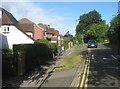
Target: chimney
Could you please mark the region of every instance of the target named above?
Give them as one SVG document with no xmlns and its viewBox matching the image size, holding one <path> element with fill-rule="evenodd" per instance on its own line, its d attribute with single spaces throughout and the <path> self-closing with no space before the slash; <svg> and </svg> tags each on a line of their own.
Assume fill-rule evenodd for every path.
<svg viewBox="0 0 120 89">
<path fill-rule="evenodd" d="M 48 25 L 48 30 L 50 27 L 50 25 Z"/>
</svg>

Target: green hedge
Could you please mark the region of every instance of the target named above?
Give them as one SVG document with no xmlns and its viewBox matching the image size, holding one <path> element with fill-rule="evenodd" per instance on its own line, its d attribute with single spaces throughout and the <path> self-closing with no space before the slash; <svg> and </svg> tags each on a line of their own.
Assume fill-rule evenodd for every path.
<svg viewBox="0 0 120 89">
<path fill-rule="evenodd" d="M 58 45 L 57 43 L 51 43 L 47 41 L 49 40 L 41 39 L 39 40 L 38 40 L 34 43 L 37 44 L 44 44 L 50 48 L 55 55 L 57 55 Z"/>
<path fill-rule="evenodd" d="M 2 49 L 2 75 L 5 76 L 11 76 L 16 75 L 16 70 L 15 72 L 16 68 L 15 65 L 16 67 L 15 61 L 13 57 L 13 51 L 10 49 Z"/>
<path fill-rule="evenodd" d="M 32 44 L 20 45 L 14 45 L 14 49 L 13 49 L 15 53 L 18 52 L 22 52 L 25 54 L 22 56 L 25 56 L 25 63 L 26 73 L 31 71 L 32 70 L 36 69 L 34 68 L 39 68 L 41 64 L 42 65 L 43 65 L 50 61 L 53 57 L 52 52 L 52 51 L 48 46 L 43 43 L 38 43 L 40 44 L 34 43 L 36 44 Z"/>
<path fill-rule="evenodd" d="M 49 47 L 55 55 L 56 56 L 58 52 L 57 49 L 58 51 L 58 45 L 55 43 L 49 43 Z"/>
</svg>

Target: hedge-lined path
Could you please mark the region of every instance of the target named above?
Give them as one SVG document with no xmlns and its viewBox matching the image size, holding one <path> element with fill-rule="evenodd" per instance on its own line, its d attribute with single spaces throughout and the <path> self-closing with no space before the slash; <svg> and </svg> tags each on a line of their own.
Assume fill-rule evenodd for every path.
<svg viewBox="0 0 120 89">
<path fill-rule="evenodd" d="M 63 61 L 64 57 L 68 56 L 74 52 L 75 48 L 75 46 L 70 49 L 68 49 L 62 53 L 62 57 L 61 55 L 60 59 L 56 59 L 56 62 L 55 60 L 53 64 L 52 62 L 52 65 L 48 67 L 49 66 L 44 66 L 44 70 L 45 68 L 47 70 L 45 74 L 43 76 L 42 74 L 42 78 L 41 76 L 38 80 L 35 81 L 31 82 L 32 83 L 28 85 L 28 84 L 24 82 L 23 85 L 19 86 L 21 87 L 20 89 L 23 89 L 21 88 L 23 87 L 27 87 L 25 86 L 31 87 L 40 88 L 42 85 L 51 74 L 56 67 L 58 67 L 59 64 Z M 36 82 L 36 81 L 37 81 L 37 85 Z M 26 82 L 27 82 L 27 81 L 26 80 Z"/>
<path fill-rule="evenodd" d="M 2 86 L 5 87 L 6 87 L 6 86 L 10 88 L 14 87 L 18 88 L 17 87 L 21 89 L 23 88 L 21 87 L 30 87 L 37 88 L 42 84 L 44 80 L 48 75 L 51 71 L 53 69 L 60 63 L 61 63 L 62 59 L 67 56 L 71 54 L 72 54 L 73 50 L 74 52 L 75 47 L 76 46 L 72 47 L 72 48 L 67 50 L 63 52 L 61 57 L 59 58 L 61 59 L 55 59 L 57 60 L 53 61 L 49 64 L 52 64 L 48 66 L 49 65 L 45 66 L 42 66 L 43 70 L 43 71 L 36 70 L 36 72 L 34 72 L 34 74 L 27 76 L 23 77 L 25 78 L 21 77 L 13 77 L 8 79 L 8 78 L 4 80 L 2 81 L 4 81 Z"/>
</svg>

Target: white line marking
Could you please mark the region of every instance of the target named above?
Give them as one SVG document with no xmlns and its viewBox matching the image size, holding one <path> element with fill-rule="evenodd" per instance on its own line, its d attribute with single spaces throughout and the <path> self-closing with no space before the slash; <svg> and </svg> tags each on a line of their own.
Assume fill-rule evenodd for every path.
<svg viewBox="0 0 120 89">
<path fill-rule="evenodd" d="M 71 52 L 67 54 L 67 56 L 71 54 L 73 52 Z"/>
<path fill-rule="evenodd" d="M 112 58 L 117 59 L 114 55 L 111 55 Z"/>
<path fill-rule="evenodd" d="M 92 55 L 92 59 L 94 59 L 94 55 Z"/>
</svg>

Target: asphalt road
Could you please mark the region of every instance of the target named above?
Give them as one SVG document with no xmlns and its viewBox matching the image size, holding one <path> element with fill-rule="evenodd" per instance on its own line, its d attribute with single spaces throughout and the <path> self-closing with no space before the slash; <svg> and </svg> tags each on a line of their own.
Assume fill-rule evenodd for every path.
<svg viewBox="0 0 120 89">
<path fill-rule="evenodd" d="M 119 66 L 120 55 L 118 55 L 118 50 L 112 48 L 106 45 L 98 45 L 98 48 L 91 48 L 91 53 L 92 57 L 91 55 L 90 68 L 89 67 L 90 72 L 88 78 L 88 82 L 87 82 L 88 84 L 87 89 L 120 89 L 120 88 L 117 87 L 120 87 L 120 83 L 119 79 L 120 79 L 119 73 L 120 75 Z"/>
</svg>

